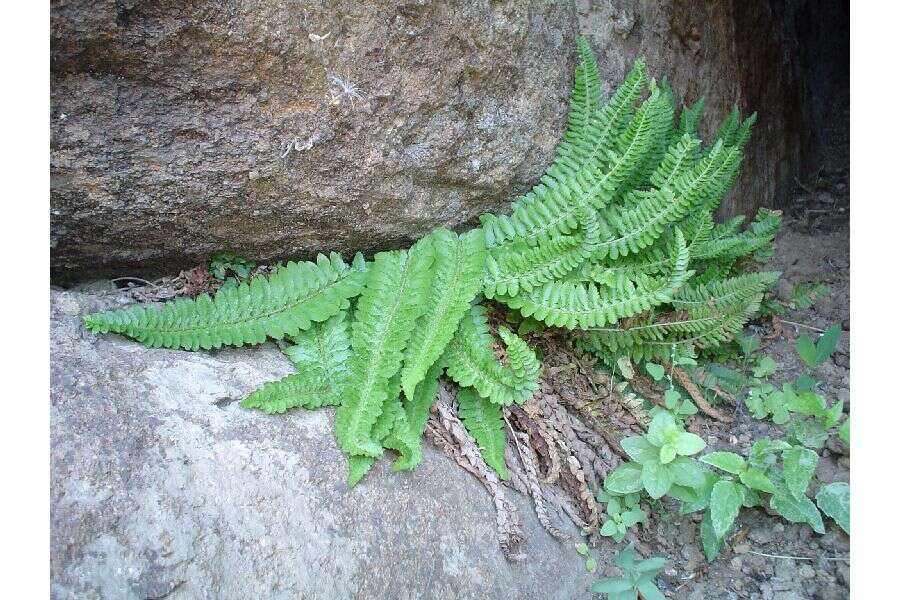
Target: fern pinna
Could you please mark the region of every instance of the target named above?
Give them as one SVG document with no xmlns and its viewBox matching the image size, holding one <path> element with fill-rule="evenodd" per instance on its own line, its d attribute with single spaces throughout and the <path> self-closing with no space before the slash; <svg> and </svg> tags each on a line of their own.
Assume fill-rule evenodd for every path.
<svg viewBox="0 0 900 600">
<path fill-rule="evenodd" d="M 486 463 L 506 478 L 503 406 L 527 402 L 537 390 L 541 366 L 533 350 L 516 334 L 500 325 L 494 335 L 483 299 L 499 303 L 550 326 L 583 331 L 578 343 L 609 362 L 626 355 L 638 361 L 713 347 L 732 338 L 757 311 L 763 294 L 779 274 L 746 271 L 753 260 L 765 260 L 781 222 L 779 213 L 765 210 L 743 231 L 741 217 L 715 225 L 712 215 L 737 176 L 755 116 L 742 120 L 736 107 L 721 124 L 712 142 L 704 144 L 697 134 L 704 107 L 702 99 L 676 113 L 669 84 L 648 79 L 645 61 L 639 59 L 617 90 L 603 103 L 597 65 L 586 42 L 581 40 L 566 130 L 550 166 L 534 188 L 514 202 L 509 215 L 482 214 L 480 227 L 461 234 L 438 228 L 409 249 L 378 253 L 371 262 L 358 255 L 349 266 L 335 253 L 312 262 L 288 263 L 269 276 L 257 276 L 247 284 L 220 290 L 216 295 L 88 315 L 84 324 L 95 333 L 120 332 L 149 346 L 193 350 L 262 343 L 268 339 L 291 341 L 284 351 L 298 371 L 251 393 L 241 405 L 274 414 L 298 407 L 336 406 L 335 437 L 348 458 L 350 484 L 355 485 L 387 448 L 396 453 L 395 470 L 413 469 L 422 459 L 421 441 L 440 378 L 445 375 L 460 386 L 459 415 L 479 446 Z M 504 348 L 502 362 L 495 350 Z"/>
</svg>

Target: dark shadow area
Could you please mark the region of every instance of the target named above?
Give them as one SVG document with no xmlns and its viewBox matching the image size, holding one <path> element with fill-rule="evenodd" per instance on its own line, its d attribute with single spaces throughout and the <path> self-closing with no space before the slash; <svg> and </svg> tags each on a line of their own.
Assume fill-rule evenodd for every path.
<svg viewBox="0 0 900 600">
<path fill-rule="evenodd" d="M 797 216 L 808 218 L 822 226 L 845 221 L 849 215 L 849 143 L 850 75 L 849 2 L 842 0 L 769 0 L 765 2 L 734 2 L 735 36 L 738 58 L 743 63 L 742 76 L 746 96 L 743 100 L 746 106 L 781 107 L 785 130 L 782 152 L 771 152 L 769 156 L 782 156 L 776 172 L 775 206 Z"/>
</svg>

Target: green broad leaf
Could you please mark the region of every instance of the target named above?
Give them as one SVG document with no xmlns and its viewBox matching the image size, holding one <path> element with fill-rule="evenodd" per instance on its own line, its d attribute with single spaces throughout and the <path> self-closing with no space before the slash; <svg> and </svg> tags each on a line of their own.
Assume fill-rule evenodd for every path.
<svg viewBox="0 0 900 600">
<path fill-rule="evenodd" d="M 614 561 L 616 565 L 626 572 L 630 571 L 634 568 L 635 560 L 635 551 L 634 544 L 631 543 L 618 553 Z"/>
<path fill-rule="evenodd" d="M 723 538 L 731 527 L 740 510 L 743 500 L 743 492 L 741 486 L 730 481 L 721 480 L 713 486 L 710 501 L 710 515 L 713 529 L 717 537 Z"/>
<path fill-rule="evenodd" d="M 680 486 L 695 489 L 699 489 L 703 487 L 706 481 L 706 474 L 709 472 L 697 460 L 690 458 L 678 457 L 669 465 L 669 469 L 672 474 L 674 483 Z"/>
<path fill-rule="evenodd" d="M 745 486 L 743 492 L 744 490 L 744 499 L 742 505 L 746 508 L 752 508 L 757 506 L 761 506 L 761 499 L 757 490 Z"/>
<path fill-rule="evenodd" d="M 790 522 L 799 523 L 806 523 L 810 525 L 814 531 L 821 534 L 825 533 L 824 525 L 821 518 L 821 515 L 813 502 L 805 496 L 798 498 L 785 494 L 779 494 L 772 495 L 770 502 L 771 508 Z"/>
<path fill-rule="evenodd" d="M 682 456 L 689 456 L 698 453 L 706 447 L 706 442 L 699 436 L 695 434 L 687 432 L 680 432 L 675 443 L 675 448 L 678 454 Z"/>
<path fill-rule="evenodd" d="M 665 376 L 665 370 L 663 366 L 656 363 L 650 362 L 645 363 L 645 369 L 650 376 L 656 381 L 661 381 Z"/>
<path fill-rule="evenodd" d="M 699 458 L 700 461 L 713 466 L 727 472 L 734 474 L 739 474 L 744 471 L 747 467 L 745 459 L 736 453 L 721 451 L 716 451 L 704 455 Z"/>
<path fill-rule="evenodd" d="M 759 337 L 755 336 L 739 336 L 737 341 L 740 347 L 741 351 L 745 356 L 749 356 L 760 349 L 761 345 Z"/>
<path fill-rule="evenodd" d="M 828 437 L 828 433 L 822 426 L 820 422 L 813 420 L 806 419 L 804 420 L 797 420 L 792 423 L 790 433 L 794 440 L 806 447 L 818 450 L 824 447 Z"/>
<path fill-rule="evenodd" d="M 674 410 L 677 406 L 681 396 L 679 392 L 673 388 L 669 388 L 671 389 L 666 390 L 664 396 L 664 402 L 666 406 L 669 410 Z"/>
<path fill-rule="evenodd" d="M 632 436 L 621 439 L 621 444 L 626 453 L 636 462 L 642 464 L 650 460 L 658 459 L 659 453 L 659 448 L 653 445 L 643 436 Z"/>
<path fill-rule="evenodd" d="M 799 414 L 810 416 L 821 416 L 825 414 L 826 404 L 824 397 L 813 392 L 805 392 L 793 393 L 792 389 L 790 394 L 786 394 L 786 401 L 788 409 Z"/>
<path fill-rule="evenodd" d="M 783 468 L 783 474 L 786 487 L 795 498 L 805 497 L 806 490 L 817 466 L 819 458 L 816 453 L 808 449 L 800 447 L 794 447 L 782 452 Z"/>
<path fill-rule="evenodd" d="M 677 413 L 683 416 L 691 416 L 697 414 L 698 409 L 694 403 L 687 399 L 679 406 Z"/>
<path fill-rule="evenodd" d="M 626 528 L 634 526 L 636 523 L 645 521 L 647 518 L 647 513 L 640 509 L 632 509 L 621 514 L 622 523 Z"/>
<path fill-rule="evenodd" d="M 638 590 L 645 600 L 666 600 L 664 596 L 653 582 L 648 581 L 637 586 Z"/>
<path fill-rule="evenodd" d="M 611 516 L 618 515 L 621 511 L 621 505 L 618 497 L 611 497 L 607 504 L 606 509 L 607 513 Z"/>
<path fill-rule="evenodd" d="M 587 544 L 583 543 L 579 543 L 581 544 L 576 545 L 575 549 L 577 553 L 583 556 L 587 556 L 589 554 L 589 550 Z"/>
<path fill-rule="evenodd" d="M 603 593 L 612 594 L 626 591 L 632 588 L 630 580 L 622 578 L 609 578 L 597 581 L 592 585 L 591 590 L 596 593 Z"/>
<path fill-rule="evenodd" d="M 615 521 L 611 519 L 605 521 L 600 530 L 600 534 L 604 536 L 610 537 L 616 535 L 618 532 L 618 527 Z"/>
<path fill-rule="evenodd" d="M 641 476 L 641 480 L 644 488 L 652 499 L 659 499 L 667 493 L 673 484 L 673 475 L 667 466 L 656 461 L 649 461 L 643 465 Z"/>
<path fill-rule="evenodd" d="M 680 501 L 686 505 L 691 505 L 698 502 L 698 493 L 694 490 L 688 487 L 675 484 L 673 484 L 667 493 L 668 496 Z M 696 509 L 697 510 L 702 510 L 706 506 Z M 695 512 L 695 510 L 691 510 L 690 512 Z"/>
<path fill-rule="evenodd" d="M 844 421 L 839 429 L 838 435 L 845 443 L 850 444 L 850 417 L 848 416 Z"/>
<path fill-rule="evenodd" d="M 773 483 L 762 471 L 753 467 L 751 467 L 739 474 L 740 481 L 748 488 L 772 494 L 776 491 Z"/>
<path fill-rule="evenodd" d="M 817 382 L 808 375 L 804 374 L 799 376 L 795 382 L 796 389 L 799 391 L 814 391 L 817 384 Z"/>
<path fill-rule="evenodd" d="M 677 454 L 676 447 L 671 444 L 664 444 L 659 451 L 659 462 L 665 465 L 671 462 L 675 458 Z"/>
<path fill-rule="evenodd" d="M 814 343 L 808 335 L 802 335 L 797 339 L 796 346 L 796 350 L 798 355 L 808 367 L 812 368 L 816 366 L 817 349 Z"/>
<path fill-rule="evenodd" d="M 642 481 L 642 465 L 635 463 L 625 463 L 617 468 L 605 478 L 604 486 L 608 492 L 619 494 L 627 494 L 641 491 L 644 487 Z"/>
<path fill-rule="evenodd" d="M 708 510 L 704 515 L 700 528 L 700 537 L 703 550 L 708 562 L 713 562 L 717 556 L 724 542 L 724 537 L 717 536 L 714 530 L 711 519 L 711 514 Z"/>
<path fill-rule="evenodd" d="M 598 565 L 596 559 L 592 557 L 590 557 L 585 560 L 585 567 L 588 572 L 592 574 L 596 572 Z"/>
<path fill-rule="evenodd" d="M 764 378 L 770 376 L 775 373 L 777 366 L 775 362 L 771 357 L 766 356 L 761 358 L 753 368 L 753 376 L 759 378 Z"/>
<path fill-rule="evenodd" d="M 827 430 L 835 426 L 840 420 L 843 413 L 843 408 L 844 404 L 843 400 L 839 400 L 824 412 L 822 424 L 823 428 Z"/>
<path fill-rule="evenodd" d="M 844 482 L 835 482 L 822 487 L 816 495 L 816 503 L 819 509 L 834 520 L 849 536 L 850 532 L 850 485 Z"/>
<path fill-rule="evenodd" d="M 665 557 L 658 556 L 656 557 L 652 557 L 639 561 L 636 566 L 636 570 L 641 573 L 650 573 L 657 572 L 663 569 L 666 561 Z"/>
<path fill-rule="evenodd" d="M 751 466 L 756 468 L 763 469 L 774 465 L 777 461 L 776 453 L 787 449 L 791 447 L 788 443 L 782 440 L 773 440 L 765 438 L 756 441 L 752 446 L 748 457 L 748 461 Z"/>
<path fill-rule="evenodd" d="M 648 431 L 645 437 L 652 444 L 659 447 L 666 443 L 673 434 L 678 432 L 678 426 L 673 416 L 668 411 L 660 410 L 653 418 L 648 427 Z"/>
<path fill-rule="evenodd" d="M 821 365 L 828 359 L 835 350 L 841 334 L 842 328 L 840 324 L 835 324 L 823 333 L 816 344 L 815 361 L 815 365 Z"/>
</svg>

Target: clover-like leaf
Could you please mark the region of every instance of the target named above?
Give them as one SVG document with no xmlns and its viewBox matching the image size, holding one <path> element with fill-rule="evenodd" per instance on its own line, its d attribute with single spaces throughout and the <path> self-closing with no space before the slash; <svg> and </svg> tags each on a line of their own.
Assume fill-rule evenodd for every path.
<svg viewBox="0 0 900 600">
<path fill-rule="evenodd" d="M 665 370 L 663 366 L 652 362 L 648 362 L 644 365 L 646 370 L 655 381 L 659 381 L 663 379 L 665 375 Z"/>
</svg>

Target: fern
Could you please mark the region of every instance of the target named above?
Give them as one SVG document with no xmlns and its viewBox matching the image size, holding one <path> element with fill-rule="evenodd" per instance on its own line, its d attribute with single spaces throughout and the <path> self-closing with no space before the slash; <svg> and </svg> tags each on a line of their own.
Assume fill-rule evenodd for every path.
<svg viewBox="0 0 900 600">
<path fill-rule="evenodd" d="M 529 291 L 539 285 L 562 277 L 583 263 L 584 259 L 590 256 L 599 241 L 600 231 L 593 210 L 583 209 L 578 213 L 581 230 L 578 234 L 563 236 L 550 240 L 531 248 L 506 247 L 501 249 L 493 249 L 487 258 L 484 282 L 484 293 L 486 297 L 492 298 L 498 295 L 517 295 L 520 290 Z"/>
<path fill-rule="evenodd" d="M 406 350 L 401 377 L 403 391 L 407 398 L 414 398 L 416 387 L 426 375 L 428 370 L 442 354 L 471 302 L 481 289 L 484 264 L 486 252 L 484 247 L 483 232 L 477 229 L 458 237 L 455 233 L 445 229 L 438 229 L 432 232 L 435 259 L 434 264 L 434 279 L 424 313 L 418 322 Z"/>
<path fill-rule="evenodd" d="M 179 348 L 194 350 L 263 343 L 267 338 L 280 339 L 309 328 L 313 322 L 321 322 L 349 306 L 349 299 L 359 294 L 365 278 L 365 260 L 358 254 L 352 266 L 346 265 L 338 254 L 332 253 L 328 258 L 320 254 L 316 262 L 288 263 L 269 278 L 257 277 L 248 284 L 222 289 L 212 298 L 204 293 L 195 300 L 178 299 L 158 307 L 138 305 L 124 309 L 87 315 L 84 320 L 86 327 L 95 333 L 122 333 L 152 347 Z"/>
<path fill-rule="evenodd" d="M 506 479 L 502 406 L 527 401 L 537 391 L 541 366 L 533 350 L 519 337 L 498 323 L 496 340 L 478 298 L 483 296 L 551 326 L 580 330 L 576 342 L 612 365 L 625 355 L 631 359 L 668 358 L 675 346 L 689 354 L 730 341 L 758 311 L 761 298 L 779 274 L 746 272 L 749 264 L 769 257 L 781 214 L 763 209 L 745 230 L 742 216 L 715 225 L 712 215 L 738 175 L 757 115 L 743 119 L 736 105 L 723 121 L 711 143 L 705 145 L 698 133 L 705 100 L 683 107 L 677 120 L 673 93 L 667 81 L 649 79 L 641 58 L 606 103 L 602 100 L 598 67 L 586 41 L 581 39 L 566 129 L 549 168 L 534 188 L 514 202 L 509 216 L 481 215 L 482 226 L 461 235 L 440 227 L 405 251 L 380 252 L 369 265 L 359 254 L 349 266 L 336 254 L 279 268 L 274 274 L 192 300 L 180 299 L 160 306 L 137 306 L 85 316 L 85 324 L 94 333 L 120 332 L 152 347 L 208 349 L 292 338 L 293 344 L 284 350 L 298 371 L 253 391 L 241 405 L 276 414 L 298 407 L 336 406 L 335 437 L 348 459 L 348 483 L 355 486 L 387 448 L 397 453 L 394 470 L 412 469 L 422 461 L 422 435 L 443 373 L 461 386 L 458 411 L 489 465 Z"/>
<path fill-rule="evenodd" d="M 669 301 L 690 275 L 687 269 L 689 255 L 683 235 L 678 230 L 676 237 L 678 250 L 669 277 L 665 279 L 655 279 L 648 285 L 636 286 L 629 282 L 625 289 L 601 288 L 591 283 L 553 282 L 524 295 L 503 298 L 502 301 L 512 308 L 518 309 L 524 317 L 530 316 L 549 325 L 572 329 L 598 327 L 638 313 Z"/>
<path fill-rule="evenodd" d="M 388 398 L 388 382 L 400 369 L 404 348 L 412 333 L 417 318 L 424 312 L 427 293 L 432 277 L 431 267 L 434 257 L 431 238 L 425 238 L 408 251 L 396 251 L 377 254 L 369 272 L 366 284 L 359 299 L 352 330 L 352 354 L 350 370 L 354 384 L 347 389 L 343 402 L 336 412 L 335 431 L 339 446 L 348 454 L 376 457 L 382 455 L 383 447 L 372 436 L 372 429 Z"/>
<path fill-rule="evenodd" d="M 537 389 L 540 365 L 533 351 L 517 336 L 502 326 L 497 332 L 507 346 L 508 365 L 503 365 L 497 360 L 492 348 L 494 340 L 489 330 L 484 308 L 479 305 L 474 305 L 461 323 L 458 331 L 449 345 L 445 354 L 448 376 L 462 386 L 474 387 L 482 397 L 500 405 L 520 404 L 531 398 Z"/>
<path fill-rule="evenodd" d="M 473 388 L 463 387 L 458 392 L 459 415 L 467 430 L 475 440 L 478 445 L 485 462 L 495 470 L 501 479 L 508 480 L 508 474 L 505 459 L 506 436 L 501 406 L 483 398 Z"/>
</svg>

